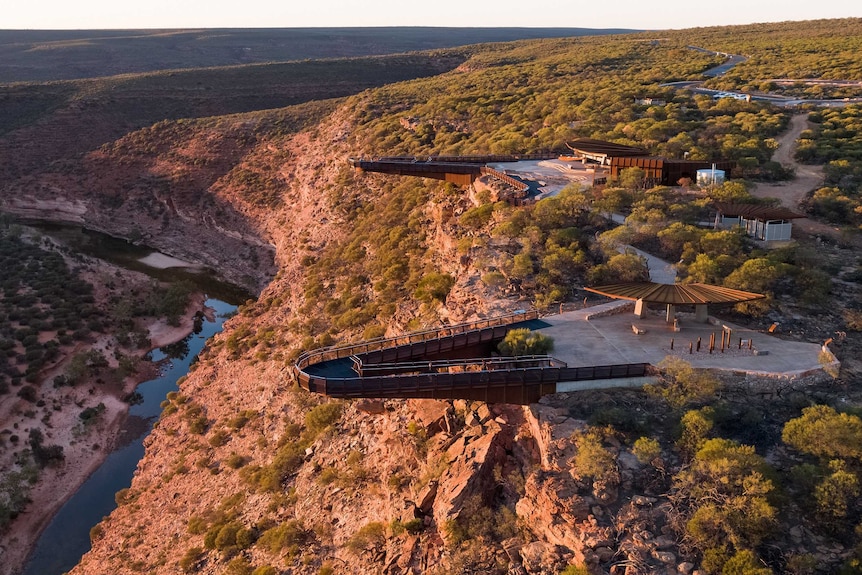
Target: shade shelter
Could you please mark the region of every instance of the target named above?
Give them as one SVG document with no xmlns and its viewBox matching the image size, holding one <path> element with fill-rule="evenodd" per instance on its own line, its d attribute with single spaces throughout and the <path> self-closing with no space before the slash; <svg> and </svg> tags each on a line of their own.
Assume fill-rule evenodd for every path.
<svg viewBox="0 0 862 575">
<path fill-rule="evenodd" d="M 807 217 L 782 207 L 776 207 L 753 204 L 719 202 L 715 204 L 717 212 L 716 224 L 724 227 L 737 226 L 743 228 L 748 236 L 765 241 L 791 240 L 792 220 Z"/>
<path fill-rule="evenodd" d="M 635 300 L 635 315 L 642 317 L 646 316 L 647 304 L 659 304 L 667 306 L 666 322 L 673 322 L 677 305 L 695 305 L 695 321 L 704 322 L 708 321 L 708 304 L 734 304 L 766 297 L 761 294 L 701 283 L 683 284 L 663 284 L 652 282 L 631 282 L 584 288 L 588 291 L 616 299 Z"/>
</svg>

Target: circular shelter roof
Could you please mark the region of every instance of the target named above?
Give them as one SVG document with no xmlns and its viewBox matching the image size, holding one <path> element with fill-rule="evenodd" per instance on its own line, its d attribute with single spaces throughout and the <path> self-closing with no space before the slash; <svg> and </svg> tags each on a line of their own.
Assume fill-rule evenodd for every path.
<svg viewBox="0 0 862 575">
<path fill-rule="evenodd" d="M 641 300 L 648 303 L 669 304 L 669 305 L 735 303 L 765 298 L 760 294 L 700 283 L 684 284 L 663 284 L 651 282 L 632 282 L 584 288 L 588 291 L 616 299 Z"/>
</svg>

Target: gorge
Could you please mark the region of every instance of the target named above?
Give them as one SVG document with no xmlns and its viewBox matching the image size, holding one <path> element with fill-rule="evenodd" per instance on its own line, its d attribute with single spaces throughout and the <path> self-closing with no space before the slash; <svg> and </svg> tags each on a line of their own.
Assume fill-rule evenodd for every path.
<svg viewBox="0 0 862 575">
<path fill-rule="evenodd" d="M 650 34 L 514 42 L 392 57 L 400 77 L 371 84 L 343 79 L 351 62 L 337 61 L 293 77 L 281 68 L 257 68 L 281 88 L 321 96 L 285 107 L 206 113 L 222 85 L 226 101 L 238 95 L 211 69 L 200 88 L 164 89 L 183 104 L 172 117 L 149 91 L 123 91 L 150 80 L 107 79 L 91 84 L 10 87 L 10 94 L 48 93 L 52 102 L 23 125 L 2 124 L 0 210 L 21 216 L 40 214 L 145 243 L 174 257 L 205 265 L 253 293 L 203 351 L 176 393 L 168 396 L 129 488 L 118 497 L 118 506 L 91 532 L 92 548 L 70 572 L 76 575 L 111 573 L 312 573 L 558 573 L 720 572 L 742 565 L 753 573 L 835 571 L 859 562 L 859 491 L 853 491 L 859 452 L 813 451 L 802 424 L 835 425 L 856 437 L 859 334 L 851 327 L 858 302 L 858 258 L 847 242 L 799 235 L 798 244 L 768 251 L 732 233 L 697 227 L 715 198 L 750 199 L 743 179 L 782 176 L 769 160 L 791 114 L 766 102 L 721 101 L 659 84 L 699 77 L 719 61 L 687 45 L 750 55 L 782 44 L 785 60 L 750 58 L 721 81 L 747 86 L 809 66 L 829 69 L 809 52 L 813 37 L 823 62 L 855 53 L 861 22 L 849 21 L 669 31 L 658 41 Z M 776 380 L 771 394 L 759 393 L 745 374 L 721 376 L 670 361 L 654 387 L 555 394 L 525 407 L 460 400 L 328 400 L 297 387 L 291 369 L 302 351 L 470 321 L 527 308 L 545 310 L 603 301 L 582 291 L 583 285 L 643 272 L 639 258 L 616 251 L 619 242 L 650 248 L 679 264 L 680 278 L 707 279 L 770 293 L 762 307 L 727 312 L 727 317 L 787 339 L 821 343 L 832 336 L 843 364 L 836 380 Z M 535 153 L 557 151 L 577 135 L 637 143 L 662 154 L 732 155 L 746 170 L 723 187 L 701 191 L 688 183 L 645 190 L 637 178 L 600 188 L 576 189 L 531 205 L 512 207 L 477 190 L 441 182 L 354 172 L 349 157 Z M 845 485 L 831 507 L 815 495 Z M 617 228 L 600 214 L 621 211 L 629 218 Z M 42 156 L 39 149 L 54 131 L 57 147 Z M 862 73 L 849 63 L 839 73 L 851 78 Z M 637 104 L 646 95 L 663 104 Z"/>
</svg>

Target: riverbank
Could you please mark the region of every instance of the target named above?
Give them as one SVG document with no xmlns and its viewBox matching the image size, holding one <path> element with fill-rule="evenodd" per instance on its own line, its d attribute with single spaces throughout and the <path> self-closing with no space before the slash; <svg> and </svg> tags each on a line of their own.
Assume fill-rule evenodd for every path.
<svg viewBox="0 0 862 575">
<path fill-rule="evenodd" d="M 45 424 L 45 445 L 62 445 L 64 458 L 57 467 L 44 467 L 30 492 L 30 502 L 24 512 L 12 522 L 0 545 L 0 575 L 14 575 L 21 572 L 40 535 L 57 512 L 118 445 L 124 444 L 124 424 L 128 416 L 130 405 L 125 399 L 140 383 L 153 377 L 158 369 L 154 364 L 145 364 L 143 369 L 123 381 L 121 387 L 100 385 L 96 382 L 85 383 L 73 388 L 66 387 L 52 388 L 44 386 L 46 404 L 56 406 Z M 162 320 L 151 318 L 146 324 L 153 350 L 182 340 L 194 331 L 195 317 L 200 313 L 211 317 L 212 310 L 206 307 L 204 293 L 194 293 L 190 299 L 186 311 L 174 327 Z M 81 407 L 102 410 L 99 415 L 87 423 L 81 419 Z M 93 349 L 106 345 L 102 340 L 93 344 Z M 30 431 L 15 423 L 23 434 Z"/>
</svg>

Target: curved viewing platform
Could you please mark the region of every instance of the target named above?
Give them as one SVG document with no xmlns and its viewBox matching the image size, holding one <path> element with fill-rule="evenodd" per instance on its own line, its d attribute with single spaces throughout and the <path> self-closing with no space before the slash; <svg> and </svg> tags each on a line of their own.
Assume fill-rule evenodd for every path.
<svg viewBox="0 0 862 575">
<path fill-rule="evenodd" d="M 296 362 L 295 371 L 300 386 L 310 391 L 334 397 L 349 398 L 407 398 L 466 399 L 500 403 L 529 404 L 548 394 L 556 393 L 560 382 L 603 380 L 646 376 L 649 366 L 644 363 L 617 365 L 589 365 L 573 367 L 555 357 L 537 356 L 513 358 L 491 356 L 495 346 L 512 329 L 525 327 L 536 330 L 551 326 L 534 311 L 523 311 L 499 317 L 350 345 L 312 351 L 302 354 Z"/>
<path fill-rule="evenodd" d="M 712 317 L 706 324 L 685 316 L 672 328 L 662 315 L 638 317 L 631 313 L 634 303 L 617 301 L 541 318 L 537 311 L 521 311 L 505 316 L 303 353 L 297 360 L 293 370 L 300 386 L 309 391 L 339 398 L 403 398 L 466 399 L 497 403 L 530 404 L 547 394 L 611 387 L 639 387 L 657 375 L 656 365 L 669 355 L 679 355 L 694 367 L 789 380 L 824 373 L 819 354 L 824 349 L 820 344 L 786 341 L 762 332 L 722 323 Z M 552 337 L 555 345 L 553 356 L 501 357 L 494 355 L 497 345 L 511 329 L 526 327 Z"/>
</svg>

